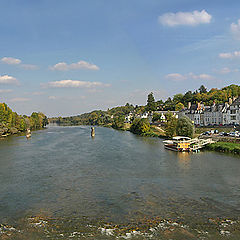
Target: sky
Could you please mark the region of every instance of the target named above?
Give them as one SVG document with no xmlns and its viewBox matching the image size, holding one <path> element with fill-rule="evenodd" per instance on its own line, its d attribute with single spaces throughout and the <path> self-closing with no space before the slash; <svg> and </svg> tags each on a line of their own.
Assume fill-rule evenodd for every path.
<svg viewBox="0 0 240 240">
<path fill-rule="evenodd" d="M 0 102 L 5 102 L 15 111 L 20 114 L 30 114 L 34 111 L 45 113 L 48 117 L 57 116 L 72 116 L 98 109 L 103 110 L 128 103 L 140 105 L 146 104 L 147 95 L 152 91 L 156 100 L 164 99 L 178 93 L 184 93 L 189 90 L 196 91 L 203 83 L 208 89 L 219 88 L 232 84 L 240 84 L 240 1 L 234 0 L 114 0 L 43 0 L 36 1 L 26 0 L 0 0 L 1 13 L 0 30 Z"/>
</svg>

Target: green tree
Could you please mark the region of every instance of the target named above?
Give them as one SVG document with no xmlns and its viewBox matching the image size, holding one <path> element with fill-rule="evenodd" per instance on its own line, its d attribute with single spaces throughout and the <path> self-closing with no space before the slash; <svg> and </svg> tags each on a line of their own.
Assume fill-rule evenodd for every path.
<svg viewBox="0 0 240 240">
<path fill-rule="evenodd" d="M 177 135 L 182 136 L 191 137 L 192 139 L 194 132 L 194 126 L 192 122 L 188 117 L 185 116 L 178 119 L 177 123 L 176 130 Z"/>
<path fill-rule="evenodd" d="M 154 97 L 152 91 L 148 96 L 146 110 L 149 111 L 155 111 L 156 109 L 156 105 Z"/>
<path fill-rule="evenodd" d="M 166 110 L 171 111 L 175 110 L 175 105 L 171 98 L 169 97 L 164 104 L 165 111 Z"/>
<path fill-rule="evenodd" d="M 31 115 L 30 120 L 31 125 L 31 129 L 35 130 L 36 129 L 40 129 L 41 127 L 40 121 L 39 120 L 39 116 L 37 112 L 33 112 Z"/>
<path fill-rule="evenodd" d="M 175 109 L 176 111 L 180 111 L 180 110 L 184 109 L 184 105 L 180 102 L 176 104 Z"/>
<path fill-rule="evenodd" d="M 173 101 L 175 104 L 176 104 L 180 102 L 183 102 L 183 94 L 176 94 L 175 96 L 174 94 Z"/>
<path fill-rule="evenodd" d="M 91 114 L 89 118 L 89 121 L 90 125 L 96 125 L 98 118 L 99 117 L 97 113 L 95 112 L 91 113 Z"/>
<path fill-rule="evenodd" d="M 20 125 L 19 130 L 22 131 L 26 131 L 27 127 L 27 126 L 26 122 L 24 118 L 21 118 L 20 121 Z"/>
<path fill-rule="evenodd" d="M 161 119 L 161 115 L 158 113 L 154 113 L 153 116 L 152 120 L 153 122 L 158 121 L 162 120 Z"/>
<path fill-rule="evenodd" d="M 139 119 L 135 119 L 132 124 L 130 128 L 130 131 L 137 134 L 142 135 L 146 134 L 146 133 L 150 132 L 150 124 L 148 120 L 149 119 L 143 119 L 137 118 Z"/>
<path fill-rule="evenodd" d="M 192 102 L 193 98 L 193 93 L 190 91 L 188 91 L 188 93 L 187 91 L 183 97 L 184 104 L 186 105 L 189 103 L 187 102 Z"/>
<path fill-rule="evenodd" d="M 166 122 L 167 120 L 165 127 L 165 133 L 167 137 L 171 138 L 176 135 L 176 132 L 177 120 L 175 116 L 172 116 L 174 115 L 170 112 L 166 114 Z"/>
<path fill-rule="evenodd" d="M 115 116 L 113 120 L 113 122 L 112 127 L 116 129 L 123 129 L 124 127 L 124 120 L 125 120 L 124 116 Z"/>
<path fill-rule="evenodd" d="M 203 85 L 201 85 L 199 89 L 200 94 L 205 93 L 207 93 L 207 88 Z"/>
</svg>

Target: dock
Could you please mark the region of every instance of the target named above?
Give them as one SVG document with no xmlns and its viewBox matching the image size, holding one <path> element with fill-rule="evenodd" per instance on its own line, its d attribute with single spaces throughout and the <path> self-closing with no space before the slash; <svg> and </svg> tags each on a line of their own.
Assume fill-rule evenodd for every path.
<svg viewBox="0 0 240 240">
<path fill-rule="evenodd" d="M 208 144 L 211 144 L 215 142 L 212 138 L 204 139 L 195 138 L 190 140 L 189 139 L 190 146 L 190 150 L 194 152 L 195 151 L 197 151 L 203 148 Z"/>
<path fill-rule="evenodd" d="M 211 144 L 215 142 L 212 138 L 204 139 L 196 138 L 192 139 L 188 137 L 182 136 L 176 136 L 171 140 L 167 140 L 163 141 L 165 149 L 182 152 L 196 152 L 200 151 L 200 149 L 204 148 L 207 144 Z"/>
</svg>

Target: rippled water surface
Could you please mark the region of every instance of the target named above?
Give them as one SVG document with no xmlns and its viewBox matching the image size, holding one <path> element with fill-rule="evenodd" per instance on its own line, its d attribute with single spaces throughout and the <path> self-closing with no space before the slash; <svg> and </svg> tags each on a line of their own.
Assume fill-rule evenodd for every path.
<svg viewBox="0 0 240 240">
<path fill-rule="evenodd" d="M 208 239 L 212 230 L 214 237 L 217 233 L 221 237 L 236 237 L 239 232 L 240 194 L 240 157 L 210 152 L 204 152 L 195 154 L 183 153 L 177 153 L 165 150 L 161 139 L 140 137 L 127 132 L 123 132 L 105 128 L 96 128 L 96 138 L 90 138 L 90 127 L 50 127 L 45 130 L 34 132 L 31 139 L 27 140 L 24 136 L 16 136 L 0 141 L 0 224 L 0 236 L 10 232 L 9 239 L 13 236 L 20 236 L 19 239 L 78 239 L 87 238 L 91 239 L 126 238 L 144 239 L 148 238 L 165 239 L 181 239 L 182 235 L 187 239 L 192 239 L 198 234 Z M 7 225 L 15 226 L 11 231 Z M 234 225 L 234 230 L 227 228 Z"/>
</svg>

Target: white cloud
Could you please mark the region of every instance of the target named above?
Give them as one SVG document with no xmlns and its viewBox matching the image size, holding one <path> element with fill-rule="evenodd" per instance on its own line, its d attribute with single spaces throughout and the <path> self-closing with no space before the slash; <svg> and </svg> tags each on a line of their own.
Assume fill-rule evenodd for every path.
<svg viewBox="0 0 240 240">
<path fill-rule="evenodd" d="M 13 98 L 8 101 L 12 102 L 25 102 L 31 100 L 28 98 Z"/>
<path fill-rule="evenodd" d="M 89 63 L 85 61 L 78 61 L 80 62 L 69 64 L 68 64 L 64 62 L 62 62 L 58 63 L 51 67 L 49 68 L 52 70 L 66 71 L 71 70 L 83 69 L 94 70 L 99 70 L 99 67 L 96 65 Z"/>
<path fill-rule="evenodd" d="M 180 25 L 197 26 L 195 25 L 210 23 L 212 18 L 213 17 L 204 10 L 201 11 L 185 12 L 170 13 L 166 13 L 160 16 L 159 15 L 158 21 L 163 25 L 172 27 Z"/>
<path fill-rule="evenodd" d="M 38 66 L 31 64 L 21 64 L 20 66 L 26 70 L 34 70 L 38 69 Z"/>
<path fill-rule="evenodd" d="M 0 84 L 18 84 L 18 80 L 15 78 L 11 76 L 7 75 L 2 75 L 4 76 L 0 76 Z"/>
<path fill-rule="evenodd" d="M 232 23 L 230 26 L 230 30 L 233 35 L 236 39 L 240 40 L 240 19 L 236 22 L 238 23 Z"/>
<path fill-rule="evenodd" d="M 56 100 L 58 98 L 55 96 L 49 96 L 48 98 L 51 100 Z"/>
<path fill-rule="evenodd" d="M 214 77 L 210 75 L 206 74 L 194 75 L 196 74 L 190 73 L 188 74 L 188 78 L 193 79 L 199 80 L 197 79 L 202 80 L 210 80 L 214 79 Z"/>
<path fill-rule="evenodd" d="M 172 73 L 167 75 L 164 77 L 170 80 L 177 81 L 181 81 L 186 80 L 186 77 L 178 73 Z"/>
<path fill-rule="evenodd" d="M 44 92 L 40 92 L 36 91 L 38 92 L 32 92 L 32 95 L 37 96 L 44 95 L 46 93 Z"/>
<path fill-rule="evenodd" d="M 38 69 L 38 66 L 31 64 L 22 64 L 22 61 L 19 59 L 11 57 L 3 57 L 1 60 L 2 63 L 10 65 L 17 65 L 22 68 L 26 70 L 34 70 Z"/>
<path fill-rule="evenodd" d="M 104 87 L 109 87 L 110 85 L 111 84 L 106 84 L 99 82 L 80 81 L 77 80 L 59 80 L 61 81 L 56 81 L 50 82 L 46 84 L 43 84 L 43 86 L 53 88 L 87 88 Z"/>
<path fill-rule="evenodd" d="M 6 64 L 13 65 L 17 65 L 21 63 L 21 60 L 16 58 L 8 57 L 3 57 L 1 60 L 1 62 Z"/>
<path fill-rule="evenodd" d="M 219 56 L 219 57 L 225 59 L 230 59 L 239 58 L 240 56 L 240 51 L 235 51 L 233 52 L 220 53 Z"/>
<path fill-rule="evenodd" d="M 177 73 L 171 73 L 173 74 L 169 74 L 164 77 L 168 80 L 174 81 L 178 81 L 191 80 L 213 80 L 214 78 L 213 76 L 206 74 L 201 74 L 197 75 L 192 73 L 184 74 L 184 75 Z"/>
<path fill-rule="evenodd" d="M 217 72 L 219 74 L 226 74 L 235 72 L 239 72 L 239 70 L 237 69 L 231 69 L 227 67 L 224 67 L 224 68 L 217 70 L 214 71 Z"/>
<path fill-rule="evenodd" d="M 12 89 L 0 89 L 0 93 L 9 93 L 13 91 Z"/>
</svg>

